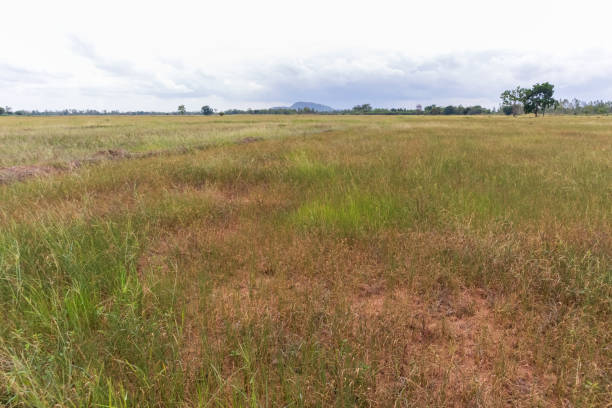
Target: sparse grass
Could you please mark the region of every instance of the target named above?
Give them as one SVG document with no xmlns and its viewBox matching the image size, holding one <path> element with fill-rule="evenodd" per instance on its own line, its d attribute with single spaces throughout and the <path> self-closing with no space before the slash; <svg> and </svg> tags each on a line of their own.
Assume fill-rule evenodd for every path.
<svg viewBox="0 0 612 408">
<path fill-rule="evenodd" d="M 0 165 L 62 163 L 105 149 L 149 150 L 191 148 L 176 154 L 99 163 L 68 172 L 0 186 L 0 406 L 448 406 L 605 406 L 611 400 L 612 216 L 612 119 L 588 117 L 505 118 L 357 117 L 228 117 L 218 118 L 0 118 Z M 248 136 L 263 140 L 246 144 L 231 143 Z"/>
</svg>

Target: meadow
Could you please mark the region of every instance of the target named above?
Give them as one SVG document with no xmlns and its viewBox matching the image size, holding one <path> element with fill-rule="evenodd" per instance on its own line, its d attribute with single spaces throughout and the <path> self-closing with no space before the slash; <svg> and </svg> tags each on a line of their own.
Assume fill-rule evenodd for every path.
<svg viewBox="0 0 612 408">
<path fill-rule="evenodd" d="M 58 169 L 42 176 L 0 183 L 0 407 L 223 407 L 245 406 L 549 407 L 606 407 L 612 399 L 612 261 L 612 117 L 557 117 L 289 116 L 227 116 L 219 117 L 0 117 L 0 170 L 15 166 Z M 108 150 L 140 154 L 90 162 L 82 160 Z"/>
</svg>

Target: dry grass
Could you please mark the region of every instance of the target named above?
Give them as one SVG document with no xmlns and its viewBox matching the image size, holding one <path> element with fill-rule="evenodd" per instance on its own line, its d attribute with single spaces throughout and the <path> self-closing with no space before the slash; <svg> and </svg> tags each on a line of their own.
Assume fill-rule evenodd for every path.
<svg viewBox="0 0 612 408">
<path fill-rule="evenodd" d="M 609 118 L 542 118 L 304 117 L 158 118 L 58 118 L 0 122 L 0 134 L 16 136 L 74 127 L 105 144 L 104 149 L 129 148 L 93 126 L 120 126 L 157 135 L 157 147 L 180 149 L 182 140 L 196 140 L 201 132 L 219 136 L 209 148 L 88 165 L 37 179 L 0 186 L 0 317 L 6 324 L 0 327 L 0 404 L 11 406 L 486 406 L 605 406 L 610 401 L 612 273 L 611 172 L 612 124 Z M 29 156 L 2 156 L 5 165 L 49 165 L 47 145 L 32 137 Z M 68 161 L 90 156 L 101 147 L 96 143 L 55 155 Z M 226 143 L 250 137 L 249 143 Z"/>
</svg>

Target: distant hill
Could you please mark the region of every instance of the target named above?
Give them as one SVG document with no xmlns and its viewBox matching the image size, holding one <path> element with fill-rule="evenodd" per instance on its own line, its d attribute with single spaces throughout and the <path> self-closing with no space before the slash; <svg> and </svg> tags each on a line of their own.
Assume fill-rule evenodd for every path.
<svg viewBox="0 0 612 408">
<path fill-rule="evenodd" d="M 306 108 L 308 108 L 318 112 L 330 112 L 334 110 L 334 109 L 328 106 L 311 102 L 297 102 L 290 106 L 291 109 L 300 110 Z"/>
<path fill-rule="evenodd" d="M 318 112 L 330 112 L 335 110 L 328 106 L 311 102 L 297 102 L 288 107 L 274 107 L 270 109 L 287 109 L 302 110 L 308 108 Z"/>
</svg>

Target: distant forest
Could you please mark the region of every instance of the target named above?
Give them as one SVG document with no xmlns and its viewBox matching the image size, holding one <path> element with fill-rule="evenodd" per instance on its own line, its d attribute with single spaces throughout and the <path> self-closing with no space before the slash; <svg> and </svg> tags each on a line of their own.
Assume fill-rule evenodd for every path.
<svg viewBox="0 0 612 408">
<path fill-rule="evenodd" d="M 444 106 L 430 105 L 423 108 L 418 104 L 416 109 L 398 108 L 376 108 L 368 104 L 354 106 L 353 109 L 335 110 L 328 112 L 320 112 L 309 108 L 297 109 L 286 108 L 252 109 L 243 110 L 239 109 L 231 109 L 223 111 L 210 110 L 188 111 L 181 109 L 169 112 L 155 111 L 141 111 L 97 110 L 89 109 L 85 110 L 71 109 L 37 111 L 39 110 L 13 110 L 9 107 L 0 107 L 0 115 L 35 116 L 104 115 L 207 115 L 214 114 L 218 115 L 251 114 L 281 114 L 286 115 L 307 114 L 330 115 L 470 115 L 509 115 L 513 112 L 502 107 L 490 109 L 477 105 L 472 106 L 452 105 Z M 612 114 L 612 101 L 597 100 L 593 101 L 588 101 L 562 99 L 557 101 L 557 105 L 546 113 L 551 114 L 590 115 L 607 115 Z"/>
</svg>

